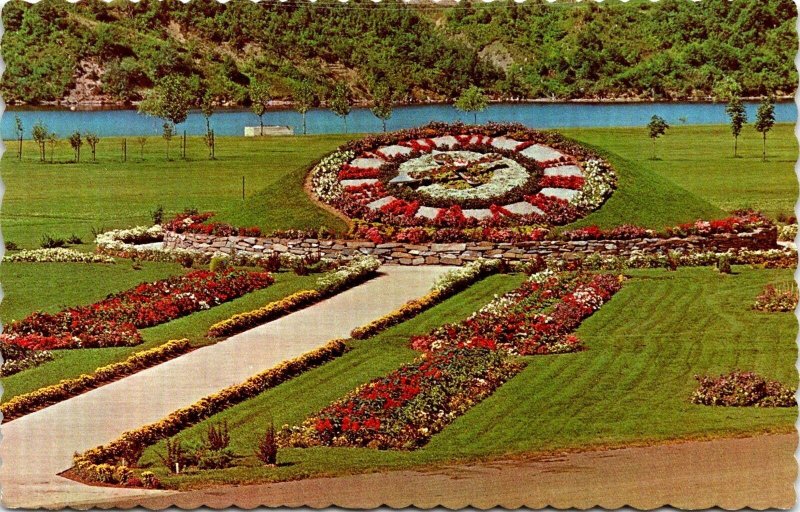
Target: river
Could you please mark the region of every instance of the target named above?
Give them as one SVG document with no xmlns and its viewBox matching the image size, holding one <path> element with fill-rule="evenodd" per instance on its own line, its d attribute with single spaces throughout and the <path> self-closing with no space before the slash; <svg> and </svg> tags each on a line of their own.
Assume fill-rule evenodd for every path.
<svg viewBox="0 0 800 512">
<path fill-rule="evenodd" d="M 478 122 L 496 121 L 519 122 L 534 128 L 603 127 L 645 126 L 653 115 L 661 115 L 670 125 L 691 124 L 723 124 L 728 122 L 724 104 L 715 103 L 502 103 L 490 105 L 484 112 L 478 113 Z M 15 113 L 22 119 L 25 138 L 29 138 L 33 125 L 41 120 L 49 130 L 64 138 L 76 130 L 83 132 L 91 131 L 101 136 L 127 136 L 160 135 L 163 121 L 140 114 L 135 110 L 82 110 L 21 108 L 6 110 L 0 124 L 3 139 L 14 139 Z M 472 115 L 459 112 L 450 105 L 428 105 L 398 106 L 387 124 L 389 130 L 418 126 L 431 121 L 459 121 L 472 122 Z M 211 116 L 211 123 L 217 135 L 243 135 L 243 126 L 258 126 L 258 117 L 247 109 L 223 109 Z M 340 133 L 344 131 L 344 124 L 341 118 L 324 109 L 315 109 L 307 113 L 307 128 L 309 134 Z M 367 108 L 355 108 L 347 118 L 348 132 L 375 132 L 381 130 L 381 123 Z M 296 133 L 302 133 L 302 119 L 300 114 L 288 109 L 268 111 L 264 116 L 264 125 L 285 125 L 293 127 Z M 185 131 L 190 135 L 205 134 L 205 120 L 200 112 L 192 111 L 185 122 L 177 126 L 179 132 Z M 798 116 L 794 102 L 782 102 L 775 105 L 776 122 L 795 122 Z M 753 122 L 758 103 L 746 103 L 749 121 Z"/>
</svg>

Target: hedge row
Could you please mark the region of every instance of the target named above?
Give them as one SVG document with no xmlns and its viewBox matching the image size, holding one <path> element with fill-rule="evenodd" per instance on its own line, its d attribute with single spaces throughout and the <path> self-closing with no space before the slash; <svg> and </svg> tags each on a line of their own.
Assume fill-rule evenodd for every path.
<svg viewBox="0 0 800 512">
<path fill-rule="evenodd" d="M 346 340 L 336 339 L 321 347 L 256 375 L 239 384 L 231 386 L 217 393 L 207 396 L 194 404 L 176 411 L 159 421 L 125 433 L 119 438 L 103 446 L 94 448 L 74 457 L 75 469 L 84 479 L 109 483 L 124 483 L 121 478 L 128 478 L 132 472 L 121 469 L 138 460 L 146 447 L 177 434 L 185 429 L 248 399 L 303 373 L 308 370 L 341 356 L 347 349 Z M 113 476 L 120 475 L 120 480 Z"/>
<path fill-rule="evenodd" d="M 381 262 L 371 255 L 354 259 L 346 265 L 319 279 L 316 290 L 303 290 L 254 310 L 237 314 L 210 327 L 207 334 L 211 337 L 218 337 L 229 336 L 249 329 L 280 317 L 303 308 L 355 285 L 374 274 Z"/>
<path fill-rule="evenodd" d="M 398 309 L 353 330 L 350 335 L 356 339 L 366 339 L 390 327 L 408 320 L 463 290 L 478 280 L 500 269 L 499 260 L 477 260 L 462 267 L 452 270 L 440 278 L 428 294 L 420 298 L 410 300 Z"/>
<path fill-rule="evenodd" d="M 90 374 L 85 374 L 73 379 L 65 379 L 56 384 L 25 394 L 17 396 L 0 405 L 0 411 L 3 415 L 3 420 L 8 421 L 22 416 L 80 394 L 108 383 L 184 354 L 191 349 L 190 341 L 186 339 L 170 341 L 158 347 L 134 354 L 125 360 L 102 367 Z"/>
</svg>

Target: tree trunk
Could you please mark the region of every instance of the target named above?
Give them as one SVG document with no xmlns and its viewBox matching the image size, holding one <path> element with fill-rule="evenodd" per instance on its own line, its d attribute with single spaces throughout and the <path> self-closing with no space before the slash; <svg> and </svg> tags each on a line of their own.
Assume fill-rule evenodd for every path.
<svg viewBox="0 0 800 512">
<path fill-rule="evenodd" d="M 261 132 L 260 130 L 259 136 L 263 136 L 263 114 L 259 116 L 260 128 Z"/>
<path fill-rule="evenodd" d="M 347 115 L 343 116 L 344 122 L 344 133 L 346 134 L 348 133 L 347 124 Z"/>
<path fill-rule="evenodd" d="M 92 158 L 93 162 L 96 162 L 96 150 L 95 146 L 92 146 Z"/>
<path fill-rule="evenodd" d="M 762 161 L 766 162 L 766 132 L 764 132 L 763 135 L 762 155 Z"/>
<path fill-rule="evenodd" d="M 23 140 L 21 136 L 19 139 L 19 143 L 18 158 L 20 161 L 22 158 L 22 144 Z"/>
<path fill-rule="evenodd" d="M 477 112 L 475 112 L 473 113 L 474 117 L 474 124 L 477 125 Z"/>
<path fill-rule="evenodd" d="M 385 134 L 386 130 L 386 120 L 382 120 L 382 125 L 383 131 Z"/>
<path fill-rule="evenodd" d="M 652 159 L 655 160 L 656 160 L 656 139 L 654 138 L 652 139 L 653 143 L 653 154 Z"/>
<path fill-rule="evenodd" d="M 169 154 L 169 150 L 170 144 L 168 139 L 166 142 L 166 157 L 168 162 L 170 159 Z"/>
<path fill-rule="evenodd" d="M 737 156 L 738 136 L 735 136 L 734 141 L 734 158 L 738 157 Z"/>
<path fill-rule="evenodd" d="M 306 118 L 306 114 L 304 111 L 302 115 L 303 121 L 303 134 L 306 135 L 307 133 Z"/>
</svg>

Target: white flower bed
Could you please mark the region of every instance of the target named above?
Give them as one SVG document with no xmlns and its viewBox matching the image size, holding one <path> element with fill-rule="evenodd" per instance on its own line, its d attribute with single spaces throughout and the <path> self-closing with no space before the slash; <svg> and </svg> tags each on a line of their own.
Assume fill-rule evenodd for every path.
<svg viewBox="0 0 800 512">
<path fill-rule="evenodd" d="M 353 159 L 355 155 L 352 151 L 337 151 L 325 157 L 316 165 L 312 171 L 312 185 L 313 191 L 319 199 L 325 202 L 329 202 L 334 201 L 340 197 L 343 191 L 343 188 L 338 178 L 338 172 L 344 164 Z"/>
<path fill-rule="evenodd" d="M 499 267 L 500 261 L 496 259 L 479 259 L 462 266 L 449 271 L 438 278 L 433 285 L 432 290 L 441 293 L 447 293 L 465 282 L 474 281 L 482 273 Z"/>
<path fill-rule="evenodd" d="M 139 226 L 128 229 L 113 230 L 98 234 L 95 240 L 97 247 L 102 249 L 117 250 L 126 250 L 135 248 L 135 244 L 141 244 L 155 242 L 163 240 L 164 230 L 162 226 L 158 225 L 148 227 L 146 226 Z"/>
<path fill-rule="evenodd" d="M 569 202 L 576 207 L 588 210 L 593 210 L 599 207 L 613 191 L 616 183 L 616 176 L 607 164 L 598 160 L 589 160 L 583 165 L 584 181 L 584 186 Z"/>
<path fill-rule="evenodd" d="M 12 262 L 67 262 L 90 263 L 115 263 L 115 260 L 111 257 L 99 254 L 85 253 L 71 249 L 63 248 L 48 248 L 46 249 L 24 250 L 16 253 L 4 256 L 3 261 Z"/>
<path fill-rule="evenodd" d="M 360 277 L 375 271 L 381 266 L 381 261 L 373 255 L 355 256 L 347 265 L 346 265 L 319 278 L 317 282 L 317 288 L 323 290 L 335 290 L 349 282 Z"/>
</svg>

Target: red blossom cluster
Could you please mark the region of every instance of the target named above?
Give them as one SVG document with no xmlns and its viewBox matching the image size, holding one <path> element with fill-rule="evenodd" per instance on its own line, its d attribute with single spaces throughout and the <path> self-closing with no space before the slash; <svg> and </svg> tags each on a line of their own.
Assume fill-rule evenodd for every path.
<svg viewBox="0 0 800 512">
<path fill-rule="evenodd" d="M 338 174 L 338 178 L 341 180 L 360 179 L 371 179 L 379 177 L 379 170 L 375 168 L 366 168 L 356 167 L 349 164 L 344 164 Z"/>
<path fill-rule="evenodd" d="M 759 212 L 748 210 L 734 212 L 732 216 L 722 219 L 709 221 L 701 220 L 673 227 L 666 228 L 664 235 L 671 236 L 707 235 L 714 234 L 733 234 L 750 231 L 760 227 L 768 227 L 774 224 Z"/>
<path fill-rule="evenodd" d="M 566 240 L 624 240 L 651 237 L 656 235 L 653 231 L 641 227 L 630 225 L 621 225 L 609 230 L 604 230 L 594 225 L 563 232 L 561 237 Z"/>
<path fill-rule="evenodd" d="M 218 236 L 235 236 L 258 237 L 262 236 L 262 232 L 260 228 L 256 226 L 246 227 L 235 227 L 229 224 L 220 222 L 206 222 L 215 214 L 212 212 L 194 213 L 190 212 L 185 212 L 178 215 L 164 225 L 164 229 L 178 233 L 194 233 Z"/>
<path fill-rule="evenodd" d="M 492 349 L 501 349 L 520 354 L 544 354 L 574 351 L 580 348 L 580 341 L 570 334 L 589 316 L 612 297 L 621 287 L 621 281 L 617 276 L 601 274 L 585 274 L 567 275 L 552 276 L 542 283 L 528 281 L 504 297 L 510 301 L 501 308 L 491 308 L 485 309 L 458 324 L 447 324 L 430 334 L 412 337 L 411 346 L 416 350 L 433 352 L 451 347 L 482 347 Z M 552 305 L 552 310 L 547 314 L 542 313 Z"/>
<path fill-rule="evenodd" d="M 409 217 L 414 217 L 419 209 L 420 205 L 419 201 L 408 201 L 401 199 L 394 199 L 389 203 L 381 207 L 381 211 L 388 214 Z"/>
<path fill-rule="evenodd" d="M 272 284 L 274 280 L 269 273 L 236 271 L 218 272 L 197 271 L 150 283 L 143 283 L 132 289 L 112 295 L 103 300 L 87 306 L 72 308 L 53 314 L 37 312 L 18 322 L 11 323 L 0 336 L 0 342 L 37 350 L 71 348 L 126 346 L 140 344 L 141 337 L 137 329 L 157 325 L 194 312 L 215 306 Z"/>
<path fill-rule="evenodd" d="M 582 176 L 556 176 L 544 176 L 541 178 L 539 183 L 542 188 L 561 188 L 579 190 L 583 188 L 585 180 Z"/>
</svg>

